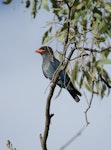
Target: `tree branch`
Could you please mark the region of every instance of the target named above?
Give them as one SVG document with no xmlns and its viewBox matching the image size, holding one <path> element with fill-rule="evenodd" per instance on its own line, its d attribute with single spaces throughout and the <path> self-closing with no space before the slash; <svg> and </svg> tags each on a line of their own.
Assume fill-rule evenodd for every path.
<svg viewBox="0 0 111 150">
<path fill-rule="evenodd" d="M 93 89 L 94 91 L 94 81 L 92 81 L 92 91 L 90 101 L 88 106 L 86 110 L 85 111 L 85 118 L 87 126 L 89 123 L 87 114 L 89 110 L 91 107 L 92 102 L 94 94 Z"/>
<path fill-rule="evenodd" d="M 10 140 L 7 141 L 7 146 L 8 150 L 16 150 L 16 148 L 13 148 L 12 144 Z"/>
<path fill-rule="evenodd" d="M 46 106 L 46 110 L 45 114 L 46 116 L 45 127 L 44 132 L 42 137 L 42 134 L 40 134 L 40 138 L 41 144 L 43 150 L 47 150 L 47 144 L 46 144 L 48 136 L 50 125 L 51 119 L 54 114 L 50 114 L 50 109 L 51 101 L 56 85 L 59 77 L 59 73 L 60 74 L 62 70 L 65 70 L 72 55 L 75 49 L 73 48 L 70 53 L 68 57 L 68 58 L 65 63 L 61 62 L 60 65 L 54 75 L 52 81 L 49 94 L 47 98 Z"/>
<path fill-rule="evenodd" d="M 51 101 L 56 85 L 58 81 L 59 76 L 62 70 L 65 70 L 72 55 L 75 49 L 76 48 L 72 48 L 67 58 L 68 58 L 65 63 L 65 57 L 66 53 L 68 46 L 67 48 L 69 34 L 70 22 L 69 22 L 71 7 L 69 10 L 68 21 L 68 27 L 66 36 L 66 40 L 65 40 L 63 53 L 64 55 L 62 56 L 64 56 L 58 68 L 55 72 L 53 76 L 53 78 L 51 82 L 50 90 L 49 94 L 47 98 L 46 106 L 45 117 L 46 115 L 45 119 L 46 117 L 45 122 L 45 126 L 43 135 L 41 134 L 40 133 L 40 138 L 42 149 L 43 150 L 47 150 L 47 140 L 49 132 L 50 125 L 51 119 L 54 115 L 55 114 L 50 114 L 50 111 Z M 69 6 L 67 7 L 69 8 Z"/>
<path fill-rule="evenodd" d="M 83 127 L 82 127 L 73 137 L 60 148 L 60 150 L 64 150 L 66 148 L 73 142 L 80 136 L 81 136 L 81 135 L 85 129 L 86 129 L 87 125 Z"/>
<path fill-rule="evenodd" d="M 106 48 L 105 48 L 102 50 L 95 49 L 84 47 L 77 47 L 77 49 L 82 50 L 80 49 L 87 51 L 99 53 L 102 53 L 106 51 L 110 51 L 111 53 L 111 46 L 110 46 Z"/>
<path fill-rule="evenodd" d="M 51 99 L 53 95 L 55 87 L 56 87 L 57 80 L 58 78 L 54 81 L 53 82 L 51 86 L 50 85 L 50 90 L 49 94 L 47 98 L 46 106 L 46 110 L 45 115 L 46 115 L 45 128 L 43 136 L 40 134 L 41 145 L 43 150 L 47 150 L 47 146 L 46 143 L 48 136 L 49 130 L 51 119 L 54 115 L 55 114 L 50 114 L 50 111 Z"/>
</svg>

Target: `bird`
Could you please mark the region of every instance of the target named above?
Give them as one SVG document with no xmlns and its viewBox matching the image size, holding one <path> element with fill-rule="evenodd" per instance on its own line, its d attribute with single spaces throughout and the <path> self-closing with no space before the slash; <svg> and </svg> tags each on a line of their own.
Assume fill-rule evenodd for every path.
<svg viewBox="0 0 111 150">
<path fill-rule="evenodd" d="M 40 49 L 35 50 L 35 52 L 41 54 L 43 59 L 42 65 L 42 69 L 44 76 L 50 80 L 52 80 L 53 76 L 55 72 L 59 66 L 60 65 L 60 61 L 59 60 L 55 58 L 52 48 L 48 46 L 43 46 L 39 48 Z M 80 100 L 79 96 L 81 96 L 81 93 L 76 89 L 72 83 L 70 78 L 65 70 L 62 70 L 60 73 L 57 83 L 57 85 L 61 88 L 65 88 L 70 94 L 76 102 L 79 102 Z"/>
</svg>

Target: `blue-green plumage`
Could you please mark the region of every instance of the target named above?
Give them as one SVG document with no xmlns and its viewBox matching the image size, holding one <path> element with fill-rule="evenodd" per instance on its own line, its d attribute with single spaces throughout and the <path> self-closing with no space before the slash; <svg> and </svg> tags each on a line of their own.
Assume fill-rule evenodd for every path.
<svg viewBox="0 0 111 150">
<path fill-rule="evenodd" d="M 51 48 L 47 46 L 43 46 L 45 47 L 42 47 L 38 50 L 35 51 L 39 53 L 42 55 L 43 59 L 42 67 L 43 73 L 45 77 L 50 79 L 51 81 L 53 77 L 53 75 L 57 69 L 60 64 L 59 60 L 58 60 L 54 57 L 53 52 Z M 62 88 L 64 88 L 68 90 L 68 91 L 72 96 L 75 100 L 77 102 L 81 101 L 80 100 L 78 96 L 78 95 L 81 96 L 81 93 L 74 88 L 73 84 L 72 84 L 70 79 L 68 75 L 64 69 L 60 74 L 59 77 L 57 84 L 59 86 Z"/>
</svg>

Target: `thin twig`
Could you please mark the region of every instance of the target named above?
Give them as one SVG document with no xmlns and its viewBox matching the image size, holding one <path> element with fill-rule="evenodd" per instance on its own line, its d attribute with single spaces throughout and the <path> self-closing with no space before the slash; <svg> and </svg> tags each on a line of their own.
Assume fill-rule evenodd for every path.
<svg viewBox="0 0 111 150">
<path fill-rule="evenodd" d="M 7 146 L 8 150 L 16 150 L 16 148 L 13 148 L 12 144 L 10 140 L 7 140 Z"/>
<path fill-rule="evenodd" d="M 106 51 L 111 51 L 111 46 L 110 46 L 106 48 L 105 48 L 102 50 L 95 49 L 84 47 L 77 47 L 77 49 L 82 50 L 80 49 L 87 51 L 99 53 L 102 53 Z"/>
<path fill-rule="evenodd" d="M 70 61 L 72 61 L 82 57 L 89 56 L 91 54 L 85 53 L 84 54 L 80 54 L 80 55 L 74 58 L 70 59 Z M 60 55 L 64 55 L 59 51 L 57 49 L 57 51 Z M 67 59 L 67 56 L 64 57 Z"/>
<path fill-rule="evenodd" d="M 68 0 L 64 0 L 64 2 L 67 4 L 69 11 L 71 7 L 67 1 Z"/>
<path fill-rule="evenodd" d="M 73 137 L 60 148 L 60 150 L 64 150 L 66 148 L 73 142 L 80 136 L 81 136 L 81 135 L 85 129 L 86 129 L 87 125 L 85 126 L 83 126 Z"/>
<path fill-rule="evenodd" d="M 77 50 L 81 50 L 84 51 L 82 50 L 87 51 L 98 53 L 102 53 L 106 51 L 111 51 L 111 46 L 109 47 L 102 49 L 104 50 L 99 50 L 85 47 L 75 47 L 75 50 L 79 49 Z M 83 56 L 88 56 L 90 55 L 86 53 L 86 54 L 81 55 L 74 58 L 69 61 L 71 61 Z M 57 52 L 62 55 L 64 55 L 58 51 Z M 65 58 L 67 58 L 66 56 Z"/>
<path fill-rule="evenodd" d="M 92 91 L 90 101 L 88 106 L 84 113 L 85 113 L 85 118 L 87 126 L 89 123 L 87 114 L 89 110 L 91 107 L 92 102 L 94 94 L 93 89 L 94 91 L 94 81 L 92 81 Z"/>
</svg>

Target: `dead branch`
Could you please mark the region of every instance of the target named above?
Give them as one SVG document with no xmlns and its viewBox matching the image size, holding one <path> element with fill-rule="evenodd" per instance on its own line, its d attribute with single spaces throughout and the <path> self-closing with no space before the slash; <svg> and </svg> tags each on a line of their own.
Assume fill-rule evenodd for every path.
<svg viewBox="0 0 111 150">
<path fill-rule="evenodd" d="M 73 137 L 60 148 L 60 150 L 64 150 L 66 148 L 73 142 L 80 136 L 81 136 L 81 135 L 86 128 L 88 124 L 87 125 L 82 127 Z"/>
<path fill-rule="evenodd" d="M 94 81 L 92 81 L 92 91 L 90 101 L 88 106 L 84 113 L 85 113 L 85 115 L 86 125 L 90 124 L 89 123 L 87 114 L 89 110 L 91 107 L 92 102 L 94 94 L 93 90 L 94 92 Z"/>
<path fill-rule="evenodd" d="M 7 146 L 8 150 L 16 150 L 16 148 L 13 148 L 13 146 L 10 140 L 7 141 Z"/>
</svg>

